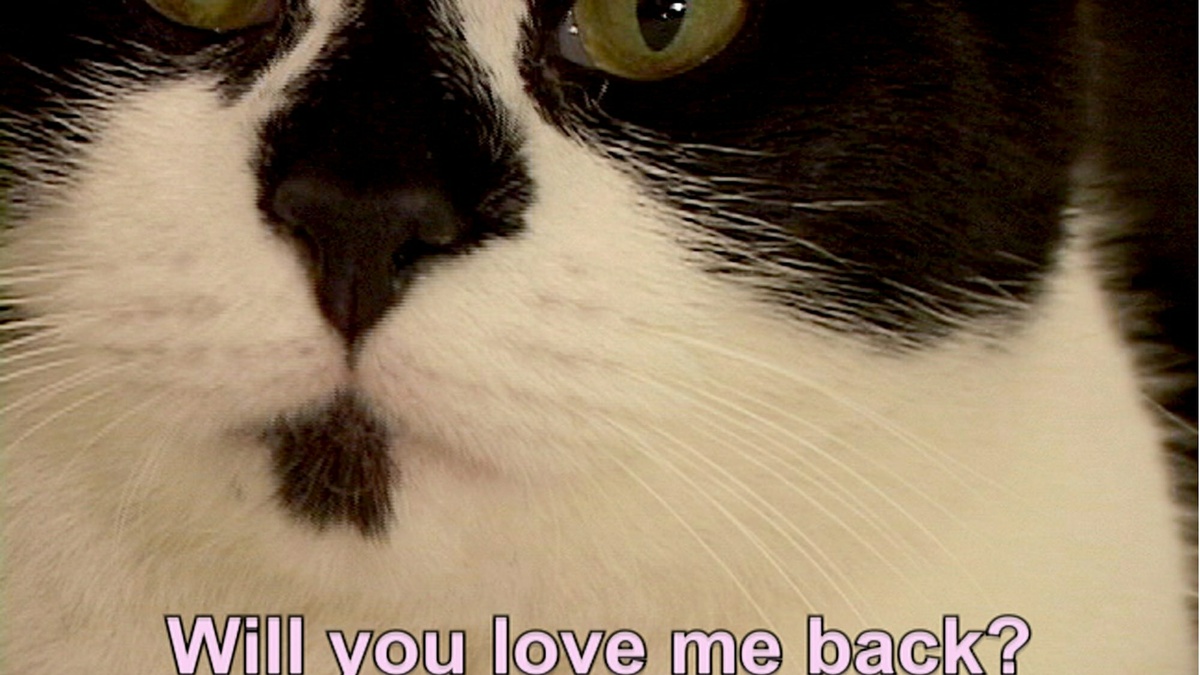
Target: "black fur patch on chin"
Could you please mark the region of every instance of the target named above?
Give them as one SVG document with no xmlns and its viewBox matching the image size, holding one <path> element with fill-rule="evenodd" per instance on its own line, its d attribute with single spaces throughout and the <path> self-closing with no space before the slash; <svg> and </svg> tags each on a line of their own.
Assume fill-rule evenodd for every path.
<svg viewBox="0 0 1200 675">
<path fill-rule="evenodd" d="M 390 488 L 396 470 L 389 453 L 389 430 L 370 411 L 366 403 L 352 392 L 340 392 L 324 405 L 277 418 L 262 435 L 262 439 L 272 450 L 273 467 L 279 482 L 277 494 L 283 505 L 292 516 L 310 523 L 322 530 L 332 526 L 346 525 L 355 527 L 365 536 L 378 536 L 386 531 L 393 512 Z"/>
</svg>

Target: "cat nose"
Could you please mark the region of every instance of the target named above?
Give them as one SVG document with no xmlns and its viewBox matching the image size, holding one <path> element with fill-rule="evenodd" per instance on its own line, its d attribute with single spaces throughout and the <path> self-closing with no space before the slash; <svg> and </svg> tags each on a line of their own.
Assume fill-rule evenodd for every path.
<svg viewBox="0 0 1200 675">
<path fill-rule="evenodd" d="M 412 276 L 414 264 L 432 254 L 451 252 L 464 235 L 465 224 L 441 189 L 423 186 L 404 186 L 359 193 L 331 178 L 318 175 L 295 175 L 280 181 L 269 201 L 273 215 L 284 227 L 286 234 L 302 245 L 309 257 L 317 303 L 324 317 L 342 336 L 351 348 L 380 320 L 400 296 Z"/>
</svg>

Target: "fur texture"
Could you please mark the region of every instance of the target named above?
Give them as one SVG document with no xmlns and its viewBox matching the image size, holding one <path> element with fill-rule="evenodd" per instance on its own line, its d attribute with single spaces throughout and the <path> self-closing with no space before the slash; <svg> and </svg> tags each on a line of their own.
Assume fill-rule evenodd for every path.
<svg viewBox="0 0 1200 675">
<path fill-rule="evenodd" d="M 4 339 L 5 673 L 176 673 L 163 615 L 304 615 L 308 674 L 338 673 L 324 630 L 467 630 L 468 673 L 490 672 L 492 615 L 510 615 L 515 629 L 636 630 L 648 641 L 648 673 L 668 673 L 670 629 L 774 630 L 784 645 L 783 673 L 804 673 L 808 614 L 844 631 L 937 629 L 948 613 L 975 631 L 1004 613 L 1024 617 L 1033 632 L 1018 661 L 1024 674 L 1194 672 L 1195 655 L 1185 602 L 1187 577 L 1159 439 L 1101 289 L 1088 241 L 1103 215 L 1064 208 L 1070 134 L 1028 140 L 1069 126 L 1072 98 L 1029 125 L 998 123 L 1004 144 L 887 149 L 910 162 L 913 176 L 849 185 L 906 163 L 880 159 L 873 169 L 847 160 L 835 189 L 802 185 L 840 168 L 820 143 L 869 144 L 857 131 L 822 127 L 771 177 L 781 138 L 711 138 L 652 118 L 618 81 L 589 108 L 568 98 L 592 95 L 595 73 L 549 72 L 537 42 L 562 20 L 567 4 L 464 0 L 443 4 L 316 0 L 288 5 L 267 46 L 236 41 L 194 49 L 187 40 L 114 35 L 88 49 L 136 56 L 81 58 L 52 72 L 39 71 L 32 47 L 9 62 L 59 95 L 2 103 L 10 222 L 4 234 L 4 298 L 11 308 Z M 428 27 L 396 39 L 425 42 L 413 52 L 484 129 L 447 161 L 469 178 L 475 163 L 509 162 L 525 187 L 504 206 L 515 227 L 482 229 L 468 247 L 429 253 L 402 294 L 349 344 L 316 298 L 313 267 L 262 206 L 330 90 L 339 64 L 359 57 L 356 29 L 399 17 Z M 358 420 L 331 447 L 381 449 L 394 471 L 366 523 L 288 503 L 278 449 L 328 429 L 330 418 Z M 990 230 L 946 246 L 960 220 L 1002 218 L 1005 199 L 1054 225 L 1018 223 L 1028 241 Z M 949 122 L 896 94 L 897 130 L 881 139 L 940 138 Z M 930 54 L 953 26 L 980 40 L 957 5 L 934 3 L 893 17 L 930 16 Z M 1026 108 L 1000 83 L 965 120 L 1017 117 Z M 938 153 L 998 151 L 1016 153 L 979 169 L 978 181 L 997 181 L 973 197 L 966 159 L 937 161 Z M 1031 196 L 1006 191 L 1013 161 L 1032 167 Z M 115 26 L 147 19 L 113 1 L 94 8 Z M 1000 640 L 983 640 L 975 652 L 998 673 Z M 887 223 L 872 255 L 859 253 L 875 222 Z M 954 81 L 942 102 L 977 91 L 977 83 Z M 374 86 L 389 87 L 387 67 L 373 66 Z M 875 289 L 855 294 L 855 279 L 869 276 Z M 922 233 L 897 244 L 888 228 Z M 912 197 L 934 183 L 928 205 Z"/>
</svg>

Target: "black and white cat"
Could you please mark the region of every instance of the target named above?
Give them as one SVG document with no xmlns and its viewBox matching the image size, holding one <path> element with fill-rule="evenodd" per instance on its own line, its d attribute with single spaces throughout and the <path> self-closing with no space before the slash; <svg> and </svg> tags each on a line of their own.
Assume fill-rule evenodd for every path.
<svg viewBox="0 0 1200 675">
<path fill-rule="evenodd" d="M 671 673 L 671 630 L 774 631 L 783 654 L 779 672 L 974 672 L 970 658 L 996 673 L 1017 630 L 969 639 L 998 616 L 1021 617 L 1030 634 L 1012 650 L 1022 674 L 1196 672 L 1188 574 L 1160 439 L 1098 280 L 1091 239 L 1110 219 L 1083 188 L 1087 169 L 1129 168 L 1101 153 L 1114 96 L 1142 76 L 1112 81 L 1105 66 L 1125 14 L 1071 2 L 677 0 L 40 0 L 6 12 L 0 45 L 0 166 L 5 194 L 3 245 L 4 672 L 23 675 L 206 672 L 218 642 L 199 653 L 201 616 L 304 616 L 304 673 L 342 673 L 325 631 L 466 631 L 465 672 L 493 673 L 493 616 L 507 615 L 513 630 L 634 630 L 645 639 L 645 673 Z M 231 672 L 273 672 L 265 630 L 233 634 Z M 809 618 L 820 615 L 824 631 L 884 631 L 848 652 L 813 641 Z M 1193 139 L 1166 137 L 1149 164 L 1180 146 L 1195 160 Z M 914 649 L 900 637 L 921 628 L 939 640 Z"/>
</svg>

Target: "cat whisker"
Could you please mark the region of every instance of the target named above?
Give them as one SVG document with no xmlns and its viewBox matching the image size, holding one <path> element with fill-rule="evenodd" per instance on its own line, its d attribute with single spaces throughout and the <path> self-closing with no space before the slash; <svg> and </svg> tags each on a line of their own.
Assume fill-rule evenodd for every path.
<svg viewBox="0 0 1200 675">
<path fill-rule="evenodd" d="M 27 330 L 58 328 L 58 324 L 52 321 L 48 321 L 40 316 L 36 318 L 20 318 L 0 323 L 0 333 L 4 333 L 4 331 L 11 331 L 11 333 L 18 333 L 18 331 Z"/>
<path fill-rule="evenodd" d="M 86 107 L 103 107 L 103 104 L 69 100 L 64 93 L 79 90 L 89 91 L 102 97 L 119 95 L 123 89 L 120 85 L 121 78 L 113 76 L 115 72 L 122 72 L 119 67 L 110 68 L 101 67 L 96 61 L 84 61 L 72 69 L 51 73 L 17 57 L 13 62 L 28 71 L 33 73 L 47 81 L 56 84 L 59 88 L 45 89 L 47 94 L 56 94 L 55 101 L 61 105 L 69 103 L 76 110 Z M 149 66 L 139 66 L 136 72 L 130 74 L 134 77 L 160 71 Z M 135 63 L 130 59 L 126 59 L 128 63 Z"/>
<path fill-rule="evenodd" d="M 801 477 L 866 521 L 887 542 L 905 551 L 912 560 L 917 550 L 898 539 L 885 526 L 886 522 L 870 509 L 858 496 L 830 474 L 809 460 L 804 454 L 765 431 L 775 431 L 781 436 L 830 460 L 857 480 L 870 486 L 873 492 L 880 493 L 881 489 L 859 472 L 832 457 L 811 441 L 793 431 L 786 429 L 727 398 L 722 398 L 683 383 L 671 383 L 674 393 L 688 392 L 683 394 L 712 414 L 728 421 L 743 431 L 759 437 L 794 460 L 799 461 L 815 475 L 806 474 L 792 462 L 784 462 L 779 454 L 773 455 L 786 470 Z M 891 558 L 885 555 L 820 500 L 807 493 L 801 486 L 780 477 L 781 483 L 808 502 L 823 515 L 835 523 L 903 578 L 903 574 L 891 562 Z M 742 458 L 776 476 L 776 470 L 741 449 Z M 840 444 L 845 444 L 815 425 L 789 415 L 807 427 Z M 746 423 L 720 409 L 727 408 L 750 421 Z M 705 383 L 714 388 L 723 388 L 717 382 Z M 736 448 L 735 444 L 727 443 L 725 447 Z M 733 389 L 725 388 L 727 393 L 735 393 Z M 701 398 L 715 404 L 706 404 Z M 704 417 L 697 421 L 704 424 Z"/>
<path fill-rule="evenodd" d="M 158 461 L 163 455 L 171 439 L 178 436 L 182 427 L 176 424 L 164 425 L 159 424 L 155 428 L 171 430 L 162 432 L 158 441 L 145 443 L 147 450 L 143 459 L 138 462 L 131 478 L 124 483 L 114 527 L 114 539 L 119 543 L 125 534 L 133 505 L 140 490 L 145 486 L 153 484 L 153 480 L 157 475 Z M 84 448 L 89 449 L 127 420 L 131 420 L 144 409 L 166 398 L 166 392 L 159 392 L 148 397 L 140 403 L 131 407 L 95 433 Z M 200 407 L 197 403 L 190 407 L 172 408 L 173 414 L 181 419 L 186 419 L 184 413 Z"/>
<path fill-rule="evenodd" d="M 839 200 L 821 200 L 800 202 L 798 201 L 784 202 L 794 210 L 824 213 L 875 208 L 888 205 L 890 202 L 883 200 L 858 200 L 843 199 Z"/>
<path fill-rule="evenodd" d="M 890 278 L 885 277 L 880 280 L 886 285 L 895 289 L 899 293 L 889 300 L 888 305 L 904 310 L 916 310 L 925 316 L 933 319 L 940 324 L 949 327 L 969 325 L 969 317 L 963 313 L 962 309 L 952 308 L 946 300 L 933 294 L 896 281 Z"/>
<path fill-rule="evenodd" d="M 779 156 L 779 153 L 756 149 L 752 149 L 692 142 L 684 142 L 676 144 L 680 149 L 687 152 L 691 152 L 699 154 L 715 154 L 762 158 L 774 157 Z"/>
<path fill-rule="evenodd" d="M 773 281 L 789 284 L 780 288 L 795 294 L 792 284 L 802 277 L 816 281 L 821 281 L 830 276 L 830 265 L 808 261 L 786 261 L 774 259 L 768 255 L 769 251 L 764 247 L 758 250 L 744 249 L 726 246 L 723 251 L 713 248 L 713 254 L 723 257 L 717 265 L 730 272 L 736 270 L 744 273 L 758 285 L 768 285 Z M 734 254 L 743 260 L 739 262 L 732 262 Z"/>
<path fill-rule="evenodd" d="M 87 83 L 82 81 L 73 81 L 64 76 L 62 73 L 53 73 L 34 65 L 28 61 L 20 58 L 10 57 L 12 63 L 49 81 L 58 84 L 65 89 L 69 91 L 78 88 L 84 87 Z M 67 75 L 74 74 L 70 71 L 66 71 Z M 47 90 L 47 93 L 51 93 L 55 90 Z"/>
<path fill-rule="evenodd" d="M 723 230 L 735 232 L 742 230 L 757 233 L 763 231 L 778 233 L 780 240 L 815 253 L 818 260 L 831 262 L 839 268 L 848 268 L 854 265 L 847 259 L 837 255 L 815 243 L 784 230 L 769 221 L 747 215 L 713 211 L 715 216 L 710 219 L 699 220 L 700 224 L 710 227 L 715 227 L 718 231 Z"/>
<path fill-rule="evenodd" d="M 7 451 L 12 451 L 32 436 L 52 422 L 85 405 L 90 402 L 119 389 L 123 386 L 122 383 L 113 383 L 87 395 L 76 399 L 72 402 L 47 415 L 36 423 L 30 426 L 18 437 L 7 443 Z M 72 389 L 82 385 L 85 381 L 73 383 Z M 54 392 L 61 393 L 61 389 Z"/>
<path fill-rule="evenodd" d="M 691 336 L 663 331 L 656 334 L 717 353 L 742 363 L 785 378 L 830 400 L 871 422 L 935 465 L 940 467 L 964 487 L 975 488 L 974 481 L 1012 496 L 1008 488 L 986 475 L 963 463 L 953 456 L 921 440 L 873 410 L 827 388 L 793 370 L 789 370 L 756 357 Z M 960 470 L 963 475 L 950 470 L 952 466 Z"/>
<path fill-rule="evenodd" d="M 24 270 L 18 270 L 8 269 L 0 273 L 0 284 L 8 285 L 55 279 L 78 277 L 85 272 L 84 268 L 57 267 L 53 268 L 48 266 L 41 268 L 28 268 Z M 15 298 L 4 300 L 10 303 L 19 301 Z"/>
<path fill-rule="evenodd" d="M 0 332 L 17 332 L 29 330 L 35 330 L 42 331 L 61 328 L 61 318 L 81 318 L 99 320 L 104 319 L 107 315 L 106 311 L 81 310 L 69 312 L 63 312 L 55 314 L 41 314 L 35 317 L 16 319 L 0 323 Z"/>
<path fill-rule="evenodd" d="M 768 627 L 775 627 L 761 605 L 724 558 L 712 547 L 677 509 L 625 462 L 615 455 L 609 455 L 610 459 L 639 485 L 670 514 L 725 573 L 756 613 Z M 678 472 L 674 465 L 657 456 L 653 448 L 637 434 L 614 420 L 605 418 L 604 422 L 636 444 L 644 456 Z M 742 523 L 728 514 L 734 525 L 744 533 L 749 534 Z M 711 498 L 692 483 L 688 484 L 712 502 Z"/>
<path fill-rule="evenodd" d="M 93 60 L 82 62 L 78 70 L 81 75 L 102 83 L 112 83 L 124 80 L 142 80 L 150 76 L 168 72 L 170 67 L 165 64 L 160 65 L 137 60 L 132 54 L 122 53 L 119 61 L 105 62 Z M 144 55 L 152 56 L 151 61 L 161 59 L 161 51 L 138 41 L 116 44 L 81 36 L 81 41 L 108 48 L 115 52 L 127 52 L 132 47 Z M 109 84 L 115 90 L 119 85 Z"/>
<path fill-rule="evenodd" d="M 847 473 L 903 516 L 907 520 L 929 537 L 932 533 L 885 489 L 846 463 L 836 455 L 825 450 L 822 445 L 808 442 L 804 444 L 820 457 L 830 462 Z M 819 426 L 800 418 L 790 411 L 778 407 L 751 394 L 727 388 L 728 394 L 746 399 L 764 410 L 799 422 L 808 429 L 869 462 L 872 458 L 866 457 L 853 445 L 828 432 Z M 935 507 L 939 507 L 939 502 L 927 495 L 924 490 L 885 465 L 876 462 L 871 465 L 883 471 L 885 475 L 895 481 L 910 494 L 919 500 Z M 965 531 L 972 531 L 966 522 L 953 511 L 939 509 L 954 522 L 962 526 Z M 769 420 L 758 418 L 761 423 L 777 428 L 783 433 L 790 433 Z M 890 541 L 894 539 L 885 528 L 880 530 L 880 534 Z M 792 456 L 799 457 L 800 453 L 793 448 L 788 451 Z M 941 543 L 937 537 L 931 537 L 936 545 Z M 881 526 L 887 523 L 871 518 Z M 719 388 L 720 384 L 711 381 L 712 386 Z M 903 545 L 904 549 L 913 550 L 911 546 Z M 847 494 L 854 495 L 853 491 L 846 489 Z M 963 483 L 968 488 L 973 486 Z M 967 494 L 974 494 L 974 489 Z"/>
<path fill-rule="evenodd" d="M 780 367 L 753 356 L 746 354 L 690 336 L 664 331 L 655 331 L 658 335 L 686 343 L 732 359 L 744 365 L 752 366 L 798 384 L 852 412 L 860 418 L 868 421 L 941 470 L 964 487 L 975 489 L 977 483 L 989 486 L 1010 497 L 1015 497 L 1010 490 L 987 476 L 964 465 L 954 457 L 924 442 L 878 413 L 843 396 L 791 370 Z M 879 496 L 890 503 L 927 538 L 959 566 L 977 588 L 982 588 L 963 564 L 938 535 L 919 519 L 913 517 L 909 511 L 880 490 Z M 910 484 L 906 484 L 916 497 L 952 521 L 962 524 L 962 519 L 955 512 Z M 969 528 L 964 529 L 973 536 L 978 536 Z M 856 452 L 852 446 L 846 446 L 850 450 Z M 987 545 L 986 540 L 981 539 L 981 543 Z M 971 479 L 965 478 L 960 471 Z"/>
<path fill-rule="evenodd" d="M 977 297 L 984 306 L 994 305 L 1008 307 L 1014 309 L 1028 308 L 1028 303 L 1019 299 L 1014 293 L 1014 289 L 1019 290 L 1029 286 L 1029 281 L 1013 281 L 1003 282 L 983 277 L 975 277 L 967 280 L 970 283 L 989 288 L 992 292 L 988 294 L 965 288 L 952 288 L 944 284 L 938 286 L 971 297 Z"/>
<path fill-rule="evenodd" d="M 53 336 L 47 332 L 39 332 L 16 339 L 11 343 L 0 342 L 0 351 L 10 352 L 4 359 L 4 364 L 6 368 L 12 367 L 12 365 L 21 361 L 38 358 L 47 354 L 53 354 L 70 348 L 71 344 L 63 343 L 56 343 L 36 348 L 29 348 L 27 344 Z"/>
<path fill-rule="evenodd" d="M 41 363 L 16 370 L 6 372 L 0 376 L 0 383 L 12 382 L 35 374 L 43 371 L 73 365 L 79 362 L 80 358 L 67 358 L 45 363 Z"/>
<path fill-rule="evenodd" d="M 1156 414 L 1177 430 L 1193 436 L 1197 435 L 1200 431 L 1197 426 L 1191 423 L 1180 415 L 1170 410 L 1161 403 L 1148 394 L 1142 393 L 1141 396 L 1143 402 L 1150 406 Z"/>
<path fill-rule="evenodd" d="M 15 308 L 27 306 L 35 306 L 53 296 L 47 295 L 41 295 L 37 297 L 14 297 L 4 298 L 1 302 L 5 305 Z"/>
<path fill-rule="evenodd" d="M 763 521 L 784 538 L 813 567 L 860 621 L 866 621 L 858 609 L 858 604 L 847 595 L 846 588 L 853 588 L 853 584 L 842 574 L 834 561 L 823 551 L 822 547 L 796 526 L 794 522 L 756 494 L 750 486 L 685 442 L 661 429 L 651 429 L 651 431 L 666 439 L 672 444 L 687 451 L 725 479 L 715 481 L 721 488 L 750 509 Z M 749 528 L 743 526 L 739 519 L 713 499 L 713 504 L 724 514 L 738 525 L 801 599 L 810 607 L 815 606 L 783 567 L 778 557 L 768 549 L 765 542 Z M 797 541 L 795 537 L 778 524 L 785 521 L 803 542 Z M 702 489 L 675 467 L 676 474 L 681 476 L 698 490 Z M 833 571 L 840 579 L 833 579 L 829 570 Z M 814 552 L 822 560 L 817 560 L 810 551 Z M 759 505 L 771 512 L 767 514 Z M 749 499 L 744 495 L 750 495 L 754 500 Z M 720 444 L 730 447 L 726 442 Z M 730 484 L 741 490 L 733 489 Z M 661 449 L 665 446 L 656 446 Z"/>
<path fill-rule="evenodd" d="M 40 341 L 55 340 L 62 332 L 57 329 L 36 330 L 26 335 L 16 335 L 0 333 L 0 353 L 6 352 L 14 356 L 7 356 L 2 360 L 7 364 L 20 358 L 22 353 L 30 349 L 29 345 Z"/>
<path fill-rule="evenodd" d="M 78 329 L 93 324 L 110 322 L 123 311 L 135 311 L 142 309 L 135 303 L 125 303 L 120 305 L 97 309 L 77 309 L 55 312 L 39 312 L 36 317 L 23 317 L 0 323 L 0 336 L 5 333 L 19 333 L 30 331 L 40 334 L 63 334 L 67 327 Z M 12 303 L 3 301 L 13 307 L 22 307 L 25 303 Z M 0 344 L 5 338 L 0 337 Z"/>
<path fill-rule="evenodd" d="M 64 267 L 57 264 L 52 264 L 38 263 L 40 264 L 20 265 L 13 265 L 5 266 L 0 273 L 0 280 L 7 280 L 9 274 L 22 274 L 30 272 L 40 272 L 49 270 L 58 271 L 63 271 Z M 87 269 L 82 265 L 72 269 Z"/>
<path fill-rule="evenodd" d="M 128 369 L 132 364 L 119 364 L 115 365 L 98 365 L 60 379 L 52 383 L 35 390 L 15 400 L 8 403 L 0 409 L 0 416 L 9 415 L 40 400 L 54 396 L 64 391 L 72 390 L 91 381 L 122 370 Z M 17 372 L 26 373 L 33 371 L 33 366 Z M 59 364 L 64 362 L 58 361 L 51 364 Z"/>
</svg>

